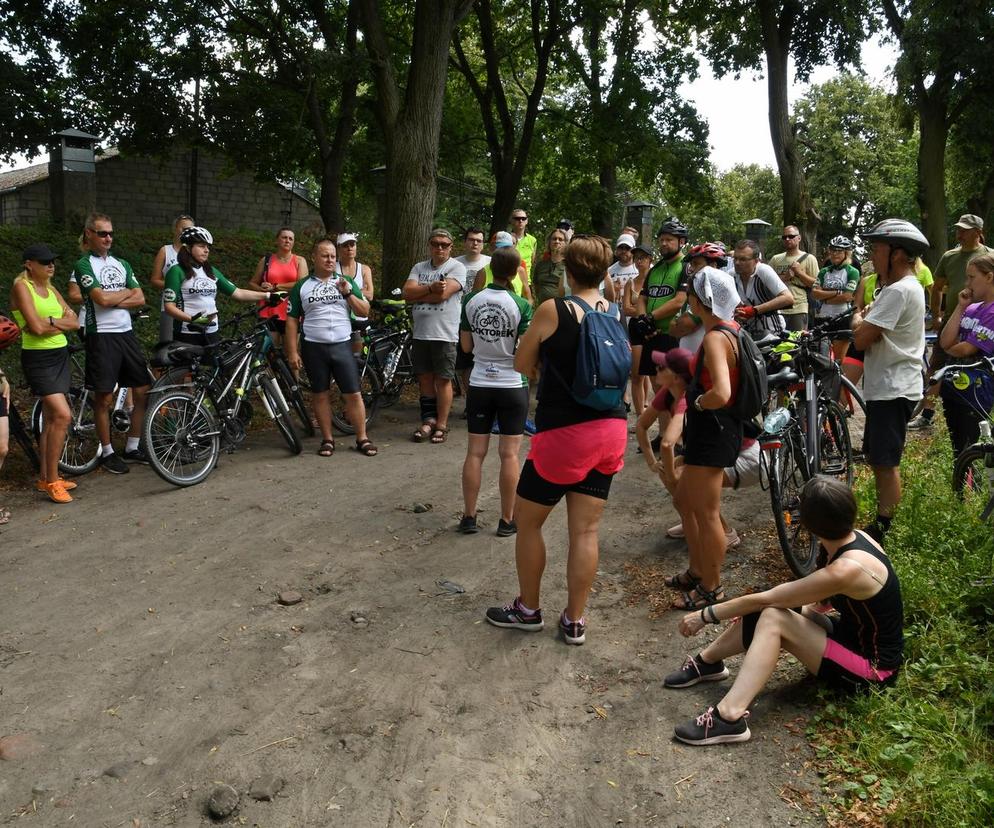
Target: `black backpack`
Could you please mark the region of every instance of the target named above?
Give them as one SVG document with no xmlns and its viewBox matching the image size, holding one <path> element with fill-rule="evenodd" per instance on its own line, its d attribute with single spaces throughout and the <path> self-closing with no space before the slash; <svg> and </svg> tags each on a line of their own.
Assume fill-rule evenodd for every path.
<svg viewBox="0 0 994 828">
<path fill-rule="evenodd" d="M 769 393 L 765 359 L 749 333 L 741 325 L 738 329 L 726 324 L 720 323 L 714 327 L 730 338 L 734 335 L 738 346 L 737 358 L 739 367 L 738 389 L 734 401 L 726 409 L 732 416 L 743 421 L 752 420 L 760 414 Z M 704 363 L 703 343 L 693 379 L 698 382 Z"/>
</svg>

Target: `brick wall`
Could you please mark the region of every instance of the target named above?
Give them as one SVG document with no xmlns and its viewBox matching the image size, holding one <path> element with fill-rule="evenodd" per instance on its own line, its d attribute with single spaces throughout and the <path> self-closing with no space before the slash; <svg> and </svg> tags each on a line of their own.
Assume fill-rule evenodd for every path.
<svg viewBox="0 0 994 828">
<path fill-rule="evenodd" d="M 170 226 L 176 215 L 187 212 L 189 203 L 189 152 L 181 151 L 166 159 L 115 156 L 99 161 L 96 166 L 97 209 L 110 215 L 121 230 Z M 298 232 L 306 230 L 318 231 L 322 226 L 319 211 L 308 202 L 273 182 L 258 181 L 249 173 L 228 171 L 224 159 L 201 152 L 199 160 L 197 222 L 211 229 L 248 230 L 272 234 L 283 222 L 289 199 L 293 199 L 291 223 Z M 4 221 L 8 224 L 23 225 L 50 220 L 49 183 L 47 179 L 24 186 L 12 193 L 3 196 Z"/>
</svg>

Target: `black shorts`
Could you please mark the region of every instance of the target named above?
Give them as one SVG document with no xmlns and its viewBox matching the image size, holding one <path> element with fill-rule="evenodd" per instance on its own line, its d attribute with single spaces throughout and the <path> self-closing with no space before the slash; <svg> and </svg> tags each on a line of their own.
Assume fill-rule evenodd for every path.
<svg viewBox="0 0 994 828">
<path fill-rule="evenodd" d="M 28 350 L 21 350 L 21 362 L 24 375 L 33 394 L 40 396 L 69 393 L 70 387 L 70 364 L 68 346 L 54 349 Z"/>
<path fill-rule="evenodd" d="M 874 467 L 899 467 L 906 439 L 907 426 L 917 402 L 904 398 L 889 400 L 880 400 L 866 401 L 866 416 L 864 430 L 863 452 L 867 463 Z"/>
<path fill-rule="evenodd" d="M 281 335 L 285 334 L 286 328 L 286 321 L 276 316 L 272 316 L 265 319 L 267 329 L 271 332 L 277 333 Z"/>
<path fill-rule="evenodd" d="M 458 344 L 457 349 L 455 363 L 455 371 L 471 370 L 474 365 L 474 357 L 472 352 L 467 353 Z"/>
<path fill-rule="evenodd" d="M 691 402 L 687 408 L 685 420 L 683 440 L 685 449 L 684 462 L 688 465 L 726 469 L 735 466 L 743 439 L 743 423 L 722 409 L 699 412 Z M 695 390 L 688 394 L 688 400 L 694 400 L 699 392 Z"/>
<path fill-rule="evenodd" d="M 523 434 L 529 406 L 529 390 L 527 386 L 512 388 L 483 387 L 470 385 L 466 397 L 466 408 L 468 431 L 472 434 L 489 434 L 496 418 L 501 435 L 515 436 Z"/>
<path fill-rule="evenodd" d="M 652 359 L 652 351 L 658 351 L 667 352 L 679 346 L 679 340 L 667 334 L 660 333 L 653 337 L 644 340 L 639 365 L 639 374 L 643 376 L 654 376 L 656 373 L 656 366 Z"/>
<path fill-rule="evenodd" d="M 132 388 L 140 388 L 150 385 L 149 373 L 146 359 L 139 342 L 133 331 L 115 333 L 104 333 L 98 332 L 88 334 L 85 341 L 86 349 L 85 381 L 88 388 L 99 393 L 111 393 L 116 386 Z"/>
<path fill-rule="evenodd" d="M 535 469 L 533 462 L 529 459 L 525 463 L 522 469 L 516 491 L 517 496 L 544 506 L 555 506 L 569 492 L 575 492 L 604 500 L 608 498 L 614 474 L 608 474 L 592 469 L 583 480 L 572 484 L 556 484 L 546 480 Z"/>
<path fill-rule="evenodd" d="M 635 324 L 638 317 L 630 317 L 627 323 L 627 327 L 629 335 L 630 344 L 634 347 L 643 345 L 645 341 L 645 337 L 641 330 L 641 325 Z"/>
<path fill-rule="evenodd" d="M 332 376 L 341 394 L 352 394 L 360 391 L 360 382 L 359 371 L 351 339 L 335 343 L 312 342 L 305 339 L 301 344 L 301 355 L 313 392 L 320 393 L 330 390 Z"/>
<path fill-rule="evenodd" d="M 425 340 L 413 339 L 412 344 L 412 359 L 415 375 L 432 374 L 439 378 L 451 380 L 455 378 L 456 354 L 459 347 L 458 343 L 435 340 Z"/>
</svg>

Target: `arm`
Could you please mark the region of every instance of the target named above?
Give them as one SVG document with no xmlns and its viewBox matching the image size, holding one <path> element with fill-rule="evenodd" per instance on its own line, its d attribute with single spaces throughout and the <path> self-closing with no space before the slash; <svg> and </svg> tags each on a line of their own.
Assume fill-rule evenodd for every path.
<svg viewBox="0 0 994 828">
<path fill-rule="evenodd" d="M 818 270 L 817 262 L 813 256 L 809 254 L 803 262 L 797 261 L 792 264 L 790 269 L 797 281 L 807 288 L 811 288 L 816 282 Z"/>
<path fill-rule="evenodd" d="M 864 321 L 862 312 L 853 315 L 853 328 L 854 332 L 853 343 L 854 347 L 858 350 L 864 351 L 873 344 L 881 339 L 883 333 L 883 329 L 875 325 Z"/>
<path fill-rule="evenodd" d="M 368 316 L 370 309 L 370 303 L 361 292 L 361 286 L 357 283 L 341 276 L 337 282 L 338 291 L 345 297 L 346 302 L 350 309 L 356 316 L 361 317 Z"/>
<path fill-rule="evenodd" d="M 299 320 L 288 313 L 283 346 L 285 350 L 288 363 L 293 371 L 299 371 L 302 366 L 302 361 L 298 349 Z"/>
<path fill-rule="evenodd" d="M 638 297 L 635 293 L 634 288 L 635 279 L 631 279 L 625 284 L 623 292 L 622 303 L 623 313 L 629 317 L 635 316 L 639 314 L 638 303 Z"/>
<path fill-rule="evenodd" d="M 153 263 L 149 279 L 151 285 L 161 291 L 164 287 L 165 283 L 163 270 L 163 266 L 165 262 L 165 253 L 164 248 L 160 248 L 156 254 Z"/>
<path fill-rule="evenodd" d="M 674 492 L 678 482 L 676 468 L 675 447 L 682 435 L 684 426 L 685 414 L 681 412 L 671 417 L 663 432 L 660 447 L 660 461 L 656 469 L 664 484 L 670 492 Z"/>
<path fill-rule="evenodd" d="M 730 399 L 732 394 L 728 361 L 728 356 L 731 346 L 724 334 L 712 331 L 706 335 L 703 342 L 705 363 L 712 380 L 712 388 L 697 398 L 703 410 L 712 410 L 724 407 Z M 696 402 L 688 400 L 688 405 Z"/>
<path fill-rule="evenodd" d="M 246 302 L 267 301 L 270 297 L 270 292 L 251 289 L 237 288 L 230 294 L 236 301 Z"/>
<path fill-rule="evenodd" d="M 296 256 L 297 270 L 297 277 L 298 281 L 308 275 L 308 267 L 306 259 L 302 256 Z M 372 277 L 368 267 L 366 267 L 364 271 L 369 272 L 369 282 L 370 296 L 366 298 L 372 298 Z"/>
<path fill-rule="evenodd" d="M 940 346 L 948 352 L 957 344 L 960 325 L 964 312 L 972 300 L 972 291 L 965 287 L 959 294 L 957 304 L 942 330 L 939 339 Z"/>
<path fill-rule="evenodd" d="M 533 301 L 533 296 L 529 279 L 528 270 L 524 266 L 519 267 L 518 274 L 520 276 L 522 287 L 522 296 L 530 302 Z"/>
<path fill-rule="evenodd" d="M 20 311 L 25 320 L 25 328 L 32 334 L 38 336 L 45 336 L 60 333 L 64 330 L 74 330 L 78 325 L 59 327 L 58 323 L 62 323 L 61 319 L 42 318 L 38 314 L 28 288 L 23 282 L 17 281 L 13 287 L 11 295 L 11 303 L 13 307 Z M 55 290 L 51 286 L 49 290 Z"/>
<path fill-rule="evenodd" d="M 374 293 L 374 283 L 371 269 L 368 265 L 363 265 L 362 284 L 362 291 L 364 298 L 368 301 L 373 299 Z M 298 278 L 302 278 L 307 275 L 307 271 L 306 262 L 301 258 L 300 260 L 303 265 L 303 272 L 298 274 Z"/>
<path fill-rule="evenodd" d="M 830 290 L 815 286 L 812 290 L 812 296 L 816 299 L 828 304 L 847 304 L 853 300 L 854 293 L 850 292 L 846 292 L 839 290 Z"/>
<path fill-rule="evenodd" d="M 940 330 L 942 326 L 942 296 L 947 284 L 947 279 L 943 276 L 936 275 L 930 293 L 930 310 L 932 317 L 932 326 L 933 330 Z"/>
<path fill-rule="evenodd" d="M 658 420 L 662 430 L 664 412 L 657 411 L 651 403 L 640 414 L 636 424 L 636 436 L 638 444 L 642 451 L 643 456 L 650 471 L 657 472 L 658 461 L 651 447 L 651 442 L 648 437 L 648 431 L 652 424 Z"/>
<path fill-rule="evenodd" d="M 514 366 L 516 371 L 530 378 L 534 378 L 537 373 L 540 343 L 552 335 L 558 329 L 558 313 L 555 301 L 548 301 L 541 304 L 536 310 L 528 330 L 520 337 L 515 355 Z"/>
<path fill-rule="evenodd" d="M 652 311 L 652 315 L 654 319 L 658 320 L 673 316 L 682 308 L 687 299 L 687 294 L 685 290 L 678 290 L 674 297 Z"/>
<path fill-rule="evenodd" d="M 89 290 L 87 297 L 100 307 L 128 309 L 142 306 L 146 304 L 143 292 L 140 287 L 107 293 L 101 288 L 94 287 Z"/>
<path fill-rule="evenodd" d="M 604 297 L 610 302 L 615 302 L 616 298 L 616 291 L 614 283 L 611 277 L 609 275 L 604 278 Z"/>
<path fill-rule="evenodd" d="M 692 314 L 686 312 L 674 318 L 670 325 L 669 334 L 676 338 L 686 336 L 695 331 L 699 327 L 700 323 L 695 320 Z"/>
<path fill-rule="evenodd" d="M 71 281 L 68 283 L 67 294 L 69 302 L 75 305 L 81 305 L 83 302 L 83 296 L 77 281 Z"/>
<path fill-rule="evenodd" d="M 416 277 L 409 277 L 402 288 L 402 296 L 405 301 L 410 302 L 428 302 L 437 301 L 430 298 L 432 293 L 430 284 L 420 284 Z"/>
<path fill-rule="evenodd" d="M 473 353 L 474 343 L 472 333 L 465 330 L 460 330 L 460 344 L 462 351 L 468 354 Z"/>
</svg>

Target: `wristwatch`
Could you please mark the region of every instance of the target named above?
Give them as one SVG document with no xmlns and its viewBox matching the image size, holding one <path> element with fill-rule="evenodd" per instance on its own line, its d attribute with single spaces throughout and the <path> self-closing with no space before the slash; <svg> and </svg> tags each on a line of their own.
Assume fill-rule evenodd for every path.
<svg viewBox="0 0 994 828">
<path fill-rule="evenodd" d="M 695 399 L 693 405 L 698 411 L 703 412 L 704 410 L 701 401 L 704 395 L 702 394 Z"/>
</svg>

